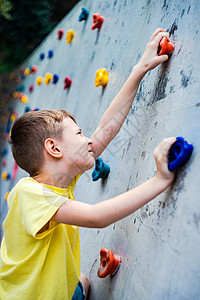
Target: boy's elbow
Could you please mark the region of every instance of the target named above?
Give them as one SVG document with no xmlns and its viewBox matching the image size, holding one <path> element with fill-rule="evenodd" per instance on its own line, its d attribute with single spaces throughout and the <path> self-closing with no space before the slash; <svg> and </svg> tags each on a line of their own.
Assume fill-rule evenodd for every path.
<svg viewBox="0 0 200 300">
<path fill-rule="evenodd" d="M 95 205 L 94 205 L 92 210 L 91 217 L 89 219 L 89 226 L 87 227 L 94 228 L 102 229 L 108 226 L 109 225 L 110 225 L 106 220 L 103 214 L 96 209 Z"/>
</svg>

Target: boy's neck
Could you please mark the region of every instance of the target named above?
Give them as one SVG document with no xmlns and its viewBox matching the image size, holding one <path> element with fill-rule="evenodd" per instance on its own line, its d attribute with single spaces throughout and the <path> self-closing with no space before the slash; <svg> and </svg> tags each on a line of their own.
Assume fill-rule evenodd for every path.
<svg viewBox="0 0 200 300">
<path fill-rule="evenodd" d="M 37 175 L 32 177 L 35 180 L 39 183 L 40 183 L 53 186 L 60 188 L 67 188 L 74 177 L 78 175 L 78 174 L 55 173 L 53 174 L 41 173 Z"/>
</svg>

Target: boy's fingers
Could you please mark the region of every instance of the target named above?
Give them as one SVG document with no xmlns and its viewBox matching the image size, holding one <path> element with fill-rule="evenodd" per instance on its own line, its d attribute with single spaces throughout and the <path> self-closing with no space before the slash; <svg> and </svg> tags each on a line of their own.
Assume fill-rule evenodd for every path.
<svg viewBox="0 0 200 300">
<path fill-rule="evenodd" d="M 164 155 L 167 156 L 170 149 L 172 145 L 176 140 L 176 138 L 175 137 L 172 137 L 164 139 L 159 145 L 158 144 L 157 150 Z"/>
<path fill-rule="evenodd" d="M 162 55 L 158 56 L 157 60 L 159 64 L 160 64 L 168 60 L 169 56 L 166 54 L 164 55 Z"/>
<path fill-rule="evenodd" d="M 165 30 L 160 28 L 157 28 L 153 34 L 152 35 L 150 39 L 151 42 L 159 32 L 165 32 Z"/>
<path fill-rule="evenodd" d="M 159 44 L 163 37 L 167 37 L 167 38 L 170 42 L 169 37 L 169 33 L 167 32 L 159 32 L 155 38 L 154 37 L 154 41 L 157 48 Z"/>
</svg>

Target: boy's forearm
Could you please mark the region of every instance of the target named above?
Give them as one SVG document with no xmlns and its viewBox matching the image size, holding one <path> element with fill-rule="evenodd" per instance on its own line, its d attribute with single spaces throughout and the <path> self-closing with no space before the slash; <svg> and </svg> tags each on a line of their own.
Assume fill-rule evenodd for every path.
<svg viewBox="0 0 200 300">
<path fill-rule="evenodd" d="M 170 182 L 159 178 L 158 176 L 154 176 L 154 177 L 144 183 L 133 189 L 125 193 L 111 199 L 101 202 L 93 206 L 94 212 L 94 219 L 97 222 L 95 227 L 103 228 L 119 220 L 120 220 L 134 212 L 140 208 L 153 199 L 165 190 L 169 186 Z"/>
<path fill-rule="evenodd" d="M 91 137 L 94 142 L 102 144 L 102 151 L 106 147 L 119 131 L 131 107 L 136 94 L 140 83 L 147 71 L 144 67 L 138 64 L 133 69 L 127 80 L 102 117 L 98 126 L 92 137 Z"/>
</svg>

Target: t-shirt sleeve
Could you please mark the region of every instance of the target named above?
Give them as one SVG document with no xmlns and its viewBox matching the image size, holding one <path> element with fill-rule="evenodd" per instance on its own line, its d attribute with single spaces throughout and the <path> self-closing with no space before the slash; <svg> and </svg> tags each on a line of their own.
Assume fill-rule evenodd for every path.
<svg viewBox="0 0 200 300">
<path fill-rule="evenodd" d="M 56 212 L 62 204 L 68 200 L 68 198 L 64 196 L 57 194 L 53 191 L 44 186 L 30 180 L 26 180 L 18 188 L 17 192 L 18 206 L 19 215 L 21 219 L 23 225 L 26 231 L 31 235 L 36 238 L 42 238 L 49 234 L 59 223 L 52 221 L 51 219 Z M 39 232 L 45 225 L 45 230 L 40 233 Z"/>
</svg>

